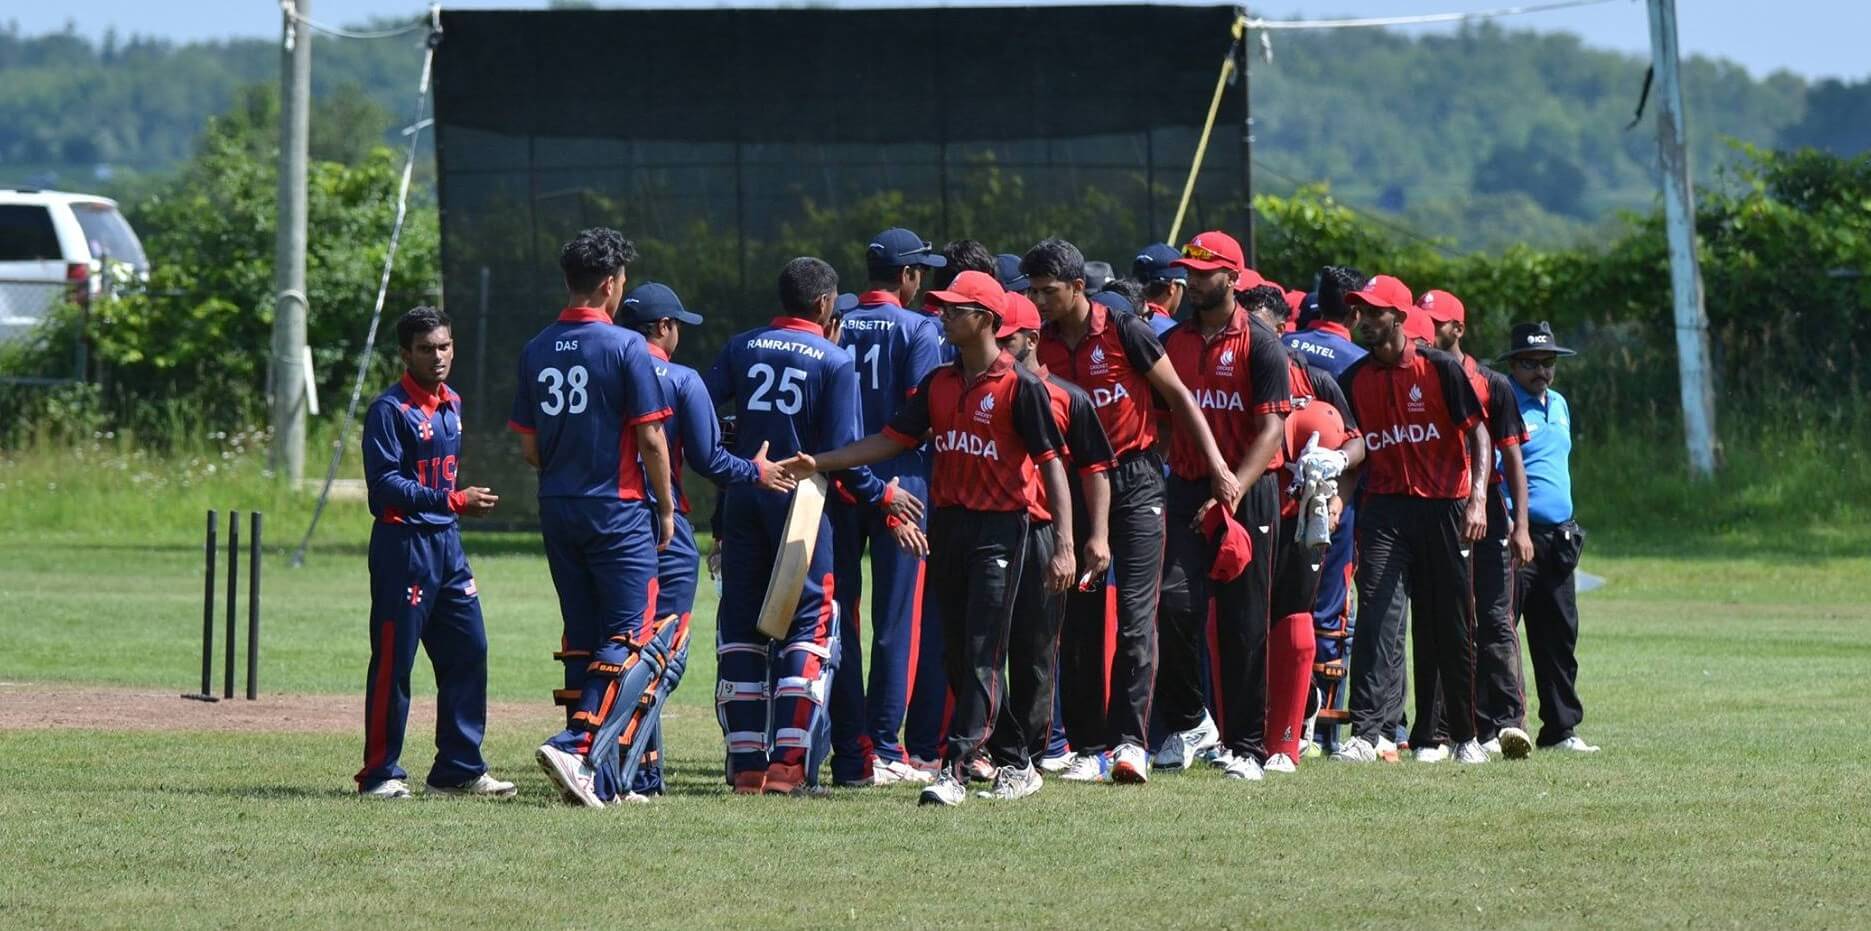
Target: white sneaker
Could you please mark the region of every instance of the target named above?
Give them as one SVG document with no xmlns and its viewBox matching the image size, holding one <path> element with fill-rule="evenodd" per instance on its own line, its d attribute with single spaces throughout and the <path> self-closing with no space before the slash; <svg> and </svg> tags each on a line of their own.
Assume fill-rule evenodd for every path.
<svg viewBox="0 0 1871 931">
<path fill-rule="evenodd" d="M 498 780 L 483 772 L 473 780 L 458 786 L 439 786 L 429 782 L 424 787 L 428 794 L 447 796 L 498 798 L 511 798 L 517 794 L 517 788 L 514 783 Z"/>
<path fill-rule="evenodd" d="M 1236 755 L 1224 771 L 1224 776 L 1229 779 L 1252 781 L 1261 781 L 1264 777 L 1263 767 L 1249 755 Z"/>
<path fill-rule="evenodd" d="M 1575 735 L 1555 744 L 1541 748 L 1542 750 L 1562 751 L 1578 753 L 1599 753 L 1600 747 L 1588 744 L 1581 738 Z"/>
<path fill-rule="evenodd" d="M 1502 755 L 1502 744 L 1500 738 L 1496 737 L 1481 744 L 1483 750 L 1491 755 Z"/>
<path fill-rule="evenodd" d="M 1339 749 L 1331 755 L 1331 759 L 1335 761 L 1353 763 L 1373 763 L 1379 759 L 1377 748 L 1368 741 L 1360 737 L 1353 737 L 1341 745 Z"/>
<path fill-rule="evenodd" d="M 1214 746 L 1198 753 L 1198 758 L 1205 762 L 1213 768 L 1224 769 L 1233 761 L 1233 755 L 1225 746 L 1218 743 Z"/>
<path fill-rule="evenodd" d="M 1508 727 L 1502 729 L 1494 742 L 1499 752 L 1508 759 L 1524 759 L 1531 753 L 1532 741 L 1525 731 L 1516 727 Z"/>
<path fill-rule="evenodd" d="M 388 779 L 366 788 L 359 787 L 358 794 L 360 798 L 383 799 L 405 799 L 410 798 L 411 794 L 407 785 L 403 780 L 395 779 Z"/>
<path fill-rule="evenodd" d="M 1126 784 L 1145 784 L 1148 780 L 1148 756 L 1142 747 L 1129 743 L 1119 746 L 1112 755 L 1110 766 L 1110 777 L 1112 782 Z"/>
<path fill-rule="evenodd" d="M 933 773 L 915 767 L 904 761 L 878 759 L 873 765 L 873 786 L 885 786 L 901 784 L 926 785 L 933 783 L 935 777 Z"/>
<path fill-rule="evenodd" d="M 1389 763 L 1395 763 L 1400 761 L 1400 754 L 1396 743 L 1388 737 L 1380 737 L 1374 748 L 1377 759 Z"/>
<path fill-rule="evenodd" d="M 1454 758 L 1457 763 L 1473 765 L 1484 764 L 1490 761 L 1489 756 L 1477 741 L 1470 739 L 1459 746 L 1454 753 Z"/>
<path fill-rule="evenodd" d="M 1104 754 L 1100 753 L 1078 754 L 1073 763 L 1059 777 L 1066 781 L 1089 783 L 1101 783 L 1109 781 L 1110 771 L 1110 759 Z"/>
<path fill-rule="evenodd" d="M 922 790 L 919 796 L 919 805 L 939 805 L 945 807 L 959 806 L 966 800 L 967 792 L 965 785 L 957 779 L 951 768 L 944 767 L 933 783 Z"/>
<path fill-rule="evenodd" d="M 651 802 L 648 796 L 632 791 L 616 797 L 609 803 L 611 807 L 617 807 L 631 805 L 646 805 Z"/>
<path fill-rule="evenodd" d="M 1056 775 L 1065 771 L 1073 764 L 1076 755 L 1069 752 L 1060 755 L 1043 757 L 1039 762 L 1038 767 L 1042 773 Z"/>
<path fill-rule="evenodd" d="M 1030 766 L 1023 768 L 1011 766 L 1002 766 L 997 771 L 993 789 L 989 791 L 981 791 L 976 794 L 981 798 L 1005 801 L 1022 799 L 1039 791 L 1043 784 L 1043 779 L 1037 768 Z"/>
<path fill-rule="evenodd" d="M 1276 753 L 1268 758 L 1263 768 L 1266 773 L 1295 774 L 1298 766 L 1292 757 L 1284 753 Z"/>
<path fill-rule="evenodd" d="M 1219 731 L 1211 716 L 1205 712 L 1202 721 L 1194 728 L 1173 733 L 1168 736 L 1154 757 L 1155 766 L 1162 769 L 1186 769 L 1193 765 L 1195 759 L 1205 751 L 1220 746 Z"/>
<path fill-rule="evenodd" d="M 606 804 L 595 795 L 595 773 L 581 757 L 560 750 L 548 744 L 539 746 L 535 754 L 536 761 L 548 777 L 562 792 L 572 797 L 577 804 L 590 808 L 603 808 Z"/>
<path fill-rule="evenodd" d="M 1421 763 L 1439 763 L 1449 759 L 1450 753 L 1447 748 L 1441 745 L 1432 744 L 1412 751 L 1415 761 Z"/>
</svg>

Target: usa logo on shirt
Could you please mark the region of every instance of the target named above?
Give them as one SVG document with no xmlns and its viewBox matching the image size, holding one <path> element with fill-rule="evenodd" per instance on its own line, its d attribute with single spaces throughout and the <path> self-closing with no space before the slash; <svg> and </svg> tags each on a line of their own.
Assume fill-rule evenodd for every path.
<svg viewBox="0 0 1871 931">
<path fill-rule="evenodd" d="M 975 421 L 988 424 L 992 418 L 992 413 L 996 405 L 995 395 L 986 393 L 982 398 L 974 415 Z"/>
<path fill-rule="evenodd" d="M 1426 410 L 1423 392 L 1420 385 L 1412 385 L 1408 393 L 1408 410 L 1414 413 L 1420 413 Z"/>
<path fill-rule="evenodd" d="M 1234 372 L 1235 353 L 1232 348 L 1225 348 L 1219 356 L 1215 373 L 1219 376 L 1232 376 Z"/>
</svg>

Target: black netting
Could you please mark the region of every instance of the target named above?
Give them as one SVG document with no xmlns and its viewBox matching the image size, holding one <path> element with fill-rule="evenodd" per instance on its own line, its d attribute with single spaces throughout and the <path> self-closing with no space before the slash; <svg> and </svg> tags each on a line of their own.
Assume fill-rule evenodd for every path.
<svg viewBox="0 0 1871 931">
<path fill-rule="evenodd" d="M 530 510 L 532 479 L 505 430 L 518 350 L 564 303 L 556 250 L 574 231 L 594 225 L 614 226 L 636 241 L 642 254 L 631 279 L 666 281 L 708 322 L 685 331 L 678 360 L 705 368 L 726 335 L 773 316 L 773 280 L 786 258 L 813 253 L 835 264 L 848 291 L 862 287 L 862 250 L 877 230 L 902 224 L 935 242 L 976 237 L 995 251 L 1018 252 L 1044 236 L 1060 235 L 1123 272 L 1137 247 L 1167 234 L 1230 36 L 1233 8 L 1101 6 L 867 11 L 795 10 L 446 12 L 435 77 L 445 295 L 461 341 L 454 384 L 465 394 L 472 479 Z M 1239 85 L 1229 88 L 1183 233 L 1241 225 L 1241 104 Z"/>
</svg>

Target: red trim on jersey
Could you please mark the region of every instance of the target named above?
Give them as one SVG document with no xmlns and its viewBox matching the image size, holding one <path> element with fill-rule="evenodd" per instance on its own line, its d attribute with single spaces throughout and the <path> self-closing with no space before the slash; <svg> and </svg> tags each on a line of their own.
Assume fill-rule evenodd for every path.
<svg viewBox="0 0 1871 931">
<path fill-rule="evenodd" d="M 646 341 L 646 346 L 650 354 L 654 357 L 664 361 L 670 361 L 670 356 L 658 344 Z"/>
<path fill-rule="evenodd" d="M 454 394 L 445 383 L 438 385 L 436 391 L 432 393 L 414 380 L 406 370 L 401 379 L 400 385 L 409 397 L 413 406 L 423 411 L 424 415 L 431 416 L 445 403 L 459 403 L 459 396 Z"/>
<path fill-rule="evenodd" d="M 626 421 L 626 426 L 635 426 L 657 422 L 667 419 L 673 415 L 673 410 L 668 406 L 663 409 L 639 416 Z"/>
<path fill-rule="evenodd" d="M 557 322 L 566 323 L 575 323 L 598 322 L 609 324 L 613 322 L 612 316 L 601 308 L 582 306 L 563 309 L 557 318 Z"/>
<path fill-rule="evenodd" d="M 528 427 L 510 419 L 507 423 L 507 427 L 510 431 L 526 435 L 536 435 L 537 431 L 535 427 Z"/>
<path fill-rule="evenodd" d="M 1307 331 L 1319 331 L 1345 339 L 1349 341 L 1353 339 L 1348 328 L 1336 322 L 1320 319 L 1314 321 L 1307 327 Z"/>
<path fill-rule="evenodd" d="M 809 333 L 823 337 L 824 331 L 822 326 L 816 323 L 796 317 L 783 315 L 772 318 L 769 322 L 769 328 Z"/>
<path fill-rule="evenodd" d="M 881 305 L 885 304 L 900 307 L 902 306 L 897 293 L 893 291 L 883 290 L 869 290 L 858 295 L 859 305 Z"/>
</svg>

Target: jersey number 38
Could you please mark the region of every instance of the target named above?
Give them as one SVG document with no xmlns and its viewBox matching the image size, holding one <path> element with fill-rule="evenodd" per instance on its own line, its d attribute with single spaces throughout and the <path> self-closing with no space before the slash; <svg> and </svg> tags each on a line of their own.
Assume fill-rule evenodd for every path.
<svg viewBox="0 0 1871 931">
<path fill-rule="evenodd" d="M 537 382 L 545 386 L 547 396 L 539 402 L 540 410 L 546 415 L 555 416 L 563 412 L 574 414 L 582 413 L 588 406 L 588 371 L 583 365 L 576 365 L 563 372 L 557 368 L 551 367 L 542 369 L 537 376 Z"/>
</svg>

